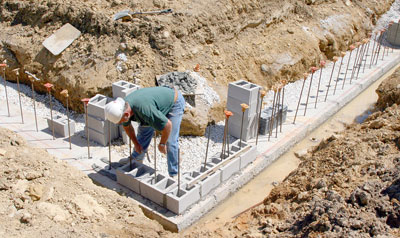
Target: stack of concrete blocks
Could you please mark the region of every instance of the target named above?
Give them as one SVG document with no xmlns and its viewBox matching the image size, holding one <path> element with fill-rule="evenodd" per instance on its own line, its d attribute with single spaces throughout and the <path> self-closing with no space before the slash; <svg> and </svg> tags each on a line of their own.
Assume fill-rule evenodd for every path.
<svg viewBox="0 0 400 238">
<path fill-rule="evenodd" d="M 89 139 L 94 141 L 104 146 L 106 146 L 109 142 L 109 125 L 111 130 L 111 140 L 115 139 L 119 137 L 118 127 L 114 124 L 109 122 L 105 117 L 105 108 L 106 104 L 112 101 L 112 99 L 101 94 L 97 94 L 97 95 L 91 98 L 87 106 L 88 116 Z"/>
<path fill-rule="evenodd" d="M 399 25 L 400 23 L 393 23 L 388 29 L 386 32 L 386 39 L 390 44 L 398 46 L 400 45 L 400 34 L 398 32 L 400 28 Z"/>
<path fill-rule="evenodd" d="M 246 141 L 250 139 L 255 137 L 257 132 L 257 103 L 259 99 L 259 92 L 261 87 L 257 85 L 243 80 L 240 80 L 229 84 L 228 89 L 227 106 L 227 110 L 232 111 L 234 115 L 229 118 L 229 134 L 237 138 L 240 138 L 242 121 L 242 114 L 243 116 L 243 122 L 242 136 L 242 140 Z M 241 106 L 244 102 L 246 104 L 250 107 L 243 114 Z"/>
<path fill-rule="evenodd" d="M 113 98 L 115 98 L 119 97 L 124 98 L 130 94 L 131 93 L 139 89 L 140 88 L 139 86 L 123 80 L 121 80 L 112 84 L 112 90 Z M 129 142 L 128 137 L 122 126 L 120 126 L 119 129 L 119 134 L 122 138 L 124 143 L 126 144 Z M 137 128 L 137 124 L 136 126 L 135 130 Z"/>
<path fill-rule="evenodd" d="M 219 152 L 207 160 L 206 167 L 202 165 L 197 169 L 191 172 L 186 173 L 181 176 L 181 185 L 179 189 L 177 181 L 159 173 L 155 177 L 153 169 L 145 165 L 133 162 L 132 167 L 128 164 L 116 170 L 118 184 L 119 183 L 129 188 L 133 191 L 147 198 L 157 204 L 164 207 L 177 214 L 181 214 L 187 209 L 202 198 L 206 196 L 223 182 L 228 180 L 230 177 L 244 168 L 255 159 L 257 154 L 256 147 L 248 145 L 244 140 L 239 147 L 239 140 L 233 142 L 230 151 L 230 155 L 225 158 L 231 160 L 220 167 L 217 167 L 226 160 L 220 158 Z M 193 181 L 203 176 L 212 170 L 214 171 L 197 182 Z M 246 153 L 241 151 L 246 148 Z"/>
<path fill-rule="evenodd" d="M 53 118 L 54 128 L 55 134 L 62 136 L 60 137 L 65 137 L 69 136 L 68 129 L 68 120 L 66 117 L 56 116 Z M 72 136 L 75 132 L 75 122 L 70 120 L 70 135 Z M 52 128 L 52 122 L 51 118 L 47 118 L 48 127 L 49 127 L 51 131 Z"/>
<path fill-rule="evenodd" d="M 281 120 L 281 114 L 282 116 L 282 122 L 283 124 L 286 120 L 287 114 L 288 105 L 284 105 L 282 110 L 282 106 L 280 103 L 279 108 L 278 113 L 275 112 L 273 119 L 272 116 L 272 107 L 268 107 L 262 110 L 261 112 L 259 129 L 259 133 L 263 135 L 265 135 L 269 133 L 270 128 L 270 124 L 272 121 L 272 130 L 276 128 L 279 124 Z"/>
</svg>

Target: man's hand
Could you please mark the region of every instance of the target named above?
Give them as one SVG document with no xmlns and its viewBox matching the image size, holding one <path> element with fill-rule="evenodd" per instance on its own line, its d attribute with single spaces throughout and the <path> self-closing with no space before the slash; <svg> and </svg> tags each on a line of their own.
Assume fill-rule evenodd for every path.
<svg viewBox="0 0 400 238">
<path fill-rule="evenodd" d="M 158 146 L 159 151 L 164 154 L 168 153 L 167 152 L 166 145 L 165 144 L 161 144 L 161 142 Z"/>
</svg>

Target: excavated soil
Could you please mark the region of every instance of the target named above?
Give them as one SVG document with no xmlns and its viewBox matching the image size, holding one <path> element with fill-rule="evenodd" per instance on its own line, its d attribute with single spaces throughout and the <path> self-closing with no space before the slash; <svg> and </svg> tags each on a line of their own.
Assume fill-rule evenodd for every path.
<svg viewBox="0 0 400 238">
<path fill-rule="evenodd" d="M 134 200 L 118 194 L 111 190 L 97 186 L 82 172 L 70 166 L 65 162 L 55 158 L 42 149 L 36 149 L 27 145 L 23 138 L 6 129 L 0 128 L 0 237 L 156 237 L 168 234 L 158 223 L 145 217 L 138 205 Z"/>
<path fill-rule="evenodd" d="M 266 87 L 283 78 L 292 81 L 301 78 L 303 73 L 323 59 L 329 59 L 347 49 L 350 44 L 365 38 L 379 17 L 390 8 L 394 0 L 356 0 L 320 0 L 252 1 L 248 0 L 222 1 L 207 0 L 194 2 L 186 0 L 176 1 L 160 0 L 127 2 L 118 0 L 76 1 L 66 0 L 32 1 L 0 0 L 0 24 L 2 31 L 0 38 L 0 61 L 6 60 L 10 66 L 6 73 L 8 80 L 15 81 L 16 75 L 10 71 L 20 67 L 22 81 L 27 83 L 27 77 L 23 72 L 27 70 L 37 75 L 42 81 L 36 82 L 35 88 L 44 93 L 43 82 L 50 82 L 55 85 L 54 94 L 57 99 L 64 101 L 60 94 L 61 89 L 69 89 L 72 109 L 83 112 L 83 105 L 79 99 L 101 93 L 111 96 L 111 83 L 122 79 L 139 84 L 144 87 L 155 85 L 155 76 L 174 71 L 193 70 L 198 64 L 201 75 L 206 78 L 213 89 L 218 92 L 223 100 L 208 113 L 210 118 L 218 121 L 223 119 L 223 113 L 218 113 L 225 104 L 227 83 L 241 79 L 245 79 Z M 83 33 L 61 55 L 53 56 L 42 44 L 45 39 L 66 23 L 70 23 Z M 122 10 L 145 11 L 172 8 L 174 13 L 154 15 L 138 15 L 131 21 L 113 21 L 113 15 Z"/>
</svg>

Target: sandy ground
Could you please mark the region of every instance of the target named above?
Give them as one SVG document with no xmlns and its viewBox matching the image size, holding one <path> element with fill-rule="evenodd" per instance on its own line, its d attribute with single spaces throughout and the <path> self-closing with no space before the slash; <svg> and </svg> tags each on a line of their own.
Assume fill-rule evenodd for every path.
<svg viewBox="0 0 400 238">
<path fill-rule="evenodd" d="M 19 136 L 8 130 L 0 128 L 0 237 L 7 237 L 140 237 L 152 237 L 167 234 L 158 223 L 145 217 L 135 201 L 108 189 L 97 186 L 83 173 L 48 154 L 45 150 L 32 148 Z"/>
</svg>

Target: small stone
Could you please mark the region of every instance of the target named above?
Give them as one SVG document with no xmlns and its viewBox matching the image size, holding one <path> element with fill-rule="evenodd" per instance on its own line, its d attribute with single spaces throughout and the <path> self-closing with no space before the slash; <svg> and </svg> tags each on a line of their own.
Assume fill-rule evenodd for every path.
<svg viewBox="0 0 400 238">
<path fill-rule="evenodd" d="M 164 31 L 163 34 L 162 38 L 163 37 L 165 39 L 170 37 L 170 33 L 168 31 Z"/>
<path fill-rule="evenodd" d="M 20 219 L 21 222 L 24 223 L 30 223 L 32 219 L 32 215 L 28 212 L 24 212 L 22 215 L 22 217 Z"/>
<path fill-rule="evenodd" d="M 267 65 L 263 64 L 262 63 L 261 68 L 262 72 L 268 72 L 268 68 Z"/>
<path fill-rule="evenodd" d="M 126 43 L 121 43 L 119 48 L 121 49 L 119 50 L 125 50 L 127 47 Z"/>
<path fill-rule="evenodd" d="M 319 180 L 315 186 L 316 189 L 320 189 L 326 187 L 326 182 L 322 179 L 320 180 Z"/>
<path fill-rule="evenodd" d="M 297 151 L 294 153 L 296 157 L 301 158 L 303 158 L 307 155 L 308 151 L 307 149 L 303 149 L 299 151 Z"/>
<path fill-rule="evenodd" d="M 5 155 L 7 151 L 3 149 L 0 149 L 0 156 L 4 156 Z"/>
<path fill-rule="evenodd" d="M 29 187 L 29 195 L 33 201 L 39 201 L 43 194 L 43 186 L 39 184 L 34 184 Z"/>
<path fill-rule="evenodd" d="M 294 34 L 294 31 L 291 29 L 287 29 L 287 32 L 290 34 Z"/>
</svg>

